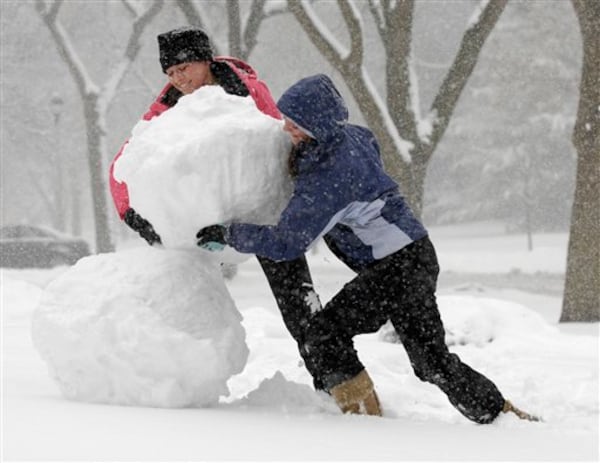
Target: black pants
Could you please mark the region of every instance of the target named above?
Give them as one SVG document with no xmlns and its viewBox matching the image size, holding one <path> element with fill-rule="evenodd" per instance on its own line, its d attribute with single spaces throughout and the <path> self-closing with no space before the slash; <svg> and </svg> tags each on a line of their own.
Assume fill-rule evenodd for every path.
<svg viewBox="0 0 600 463">
<path fill-rule="evenodd" d="M 306 365 L 311 373 L 320 378 L 326 390 L 358 374 L 364 367 L 358 358 L 352 339 L 355 335 L 377 331 L 387 320 L 391 321 L 407 352 L 415 374 L 422 380 L 435 384 L 446 394 L 452 404 L 466 417 L 478 423 L 488 423 L 494 420 L 503 407 L 504 399 L 495 385 L 487 378 L 462 362 L 457 355 L 450 353 L 445 343 L 445 333 L 436 302 L 435 294 L 439 269 L 434 248 L 429 239 L 424 238 L 381 260 L 361 272 L 340 291 L 322 310 L 311 317 L 306 334 L 306 344 L 303 349 Z"/>
<path fill-rule="evenodd" d="M 285 325 L 288 330 L 298 345 L 301 356 L 307 361 L 304 346 L 306 342 L 305 333 L 312 314 L 322 309 L 318 296 L 314 289 L 311 275 L 306 260 L 304 256 L 294 260 L 277 262 L 264 257 L 256 256 L 267 279 L 280 311 Z M 323 389 L 322 382 L 318 374 L 313 374 L 314 388 Z"/>
</svg>

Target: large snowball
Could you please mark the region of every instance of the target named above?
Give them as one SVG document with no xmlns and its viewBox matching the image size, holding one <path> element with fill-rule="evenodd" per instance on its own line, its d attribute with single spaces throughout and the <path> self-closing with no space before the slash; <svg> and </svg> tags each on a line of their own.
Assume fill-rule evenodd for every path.
<svg viewBox="0 0 600 463">
<path fill-rule="evenodd" d="M 218 267 L 201 257 L 201 251 L 159 249 L 144 247 L 117 253 L 111 253 L 85 258 L 49 284 L 33 317 L 32 335 L 35 346 L 66 397 L 74 400 L 115 404 L 166 407 L 208 406 L 217 402 L 220 395 L 228 395 L 227 380 L 244 368 L 248 354 L 241 318 L 225 286 Z"/>
<path fill-rule="evenodd" d="M 175 106 L 156 118 L 138 123 L 122 155 L 115 165 L 115 178 L 127 183 L 132 207 L 153 224 L 166 247 L 194 247 L 196 231 L 208 225 L 233 221 L 243 221 L 263 224 L 276 222 L 291 194 L 291 180 L 287 172 L 287 160 L 291 145 L 288 137 L 282 130 L 283 123 L 260 112 L 250 97 L 244 98 L 227 94 L 220 86 L 205 86 L 189 95 L 183 96 Z"/>
</svg>

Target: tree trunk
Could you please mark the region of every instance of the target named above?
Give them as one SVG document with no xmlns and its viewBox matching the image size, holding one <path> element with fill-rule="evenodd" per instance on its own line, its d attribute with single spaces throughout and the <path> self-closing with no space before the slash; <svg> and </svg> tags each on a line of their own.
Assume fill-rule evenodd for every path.
<svg viewBox="0 0 600 463">
<path fill-rule="evenodd" d="M 239 0 L 226 0 L 226 5 L 228 21 L 228 31 L 229 51 L 229 55 L 235 57 L 241 57 L 242 53 L 242 46 L 241 42 L 242 38 L 241 23 L 240 15 Z"/>
<path fill-rule="evenodd" d="M 600 109 L 600 46 L 598 40 L 600 36 L 600 2 L 593 0 L 572 0 L 573 5 L 580 25 L 583 47 L 583 65 L 580 86 L 580 97 L 576 123 L 573 134 L 573 142 L 578 155 L 576 182 L 568 249 L 566 277 L 561 322 L 576 321 L 600 321 Z"/>
<path fill-rule="evenodd" d="M 95 223 L 96 250 L 100 253 L 114 251 L 114 247 L 111 240 L 111 235 L 108 217 L 107 198 L 107 190 L 105 176 L 107 171 L 104 164 L 104 150 L 105 130 L 101 125 L 98 107 L 98 94 L 91 94 L 84 98 L 84 108 L 86 128 L 88 159 L 88 163 L 91 182 L 91 192 Z"/>
</svg>

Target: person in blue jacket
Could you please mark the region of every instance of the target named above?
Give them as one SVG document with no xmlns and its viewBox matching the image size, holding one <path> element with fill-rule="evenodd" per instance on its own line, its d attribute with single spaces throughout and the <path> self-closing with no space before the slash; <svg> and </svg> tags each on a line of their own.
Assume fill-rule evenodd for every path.
<svg viewBox="0 0 600 463">
<path fill-rule="evenodd" d="M 292 260 L 301 256 L 322 237 L 333 253 L 358 274 L 321 309 L 312 314 L 305 329 L 301 354 L 310 373 L 319 380 L 319 386 L 333 396 L 343 412 L 382 415 L 381 407 L 372 381 L 359 359 L 353 344 L 354 335 L 374 332 L 390 320 L 407 352 L 415 373 L 420 379 L 437 385 L 461 413 L 477 423 L 490 423 L 503 411 L 513 411 L 523 418 L 532 418 L 507 402 L 494 383 L 462 362 L 457 355 L 449 352 L 435 296 L 439 268 L 435 251 L 424 226 L 415 216 L 400 193 L 397 183 L 385 173 L 380 156 L 379 146 L 372 132 L 366 128 L 348 123 L 348 111 L 345 103 L 329 77 L 321 74 L 301 79 L 283 94 L 277 105 L 285 120 L 284 130 L 290 134 L 294 146 L 290 159 L 291 170 L 295 178 L 294 192 L 278 223 L 272 226 L 238 223 L 206 227 L 197 233 L 198 245 L 209 249 L 226 244 L 243 253 L 252 253 L 278 261 Z"/>
</svg>

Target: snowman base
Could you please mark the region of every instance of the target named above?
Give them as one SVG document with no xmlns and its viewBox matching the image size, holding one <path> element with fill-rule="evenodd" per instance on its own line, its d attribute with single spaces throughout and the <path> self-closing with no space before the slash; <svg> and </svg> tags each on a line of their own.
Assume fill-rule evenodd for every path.
<svg viewBox="0 0 600 463">
<path fill-rule="evenodd" d="M 49 284 L 33 317 L 32 336 L 36 348 L 65 397 L 77 401 L 123 405 L 171 408 L 212 406 L 229 393 L 227 382 L 230 377 L 242 371 L 247 361 L 248 351 L 240 315 L 226 288 L 218 263 L 211 261 L 202 250 L 172 250 L 144 247 L 120 252 L 91 256 L 83 259 Z"/>
</svg>

